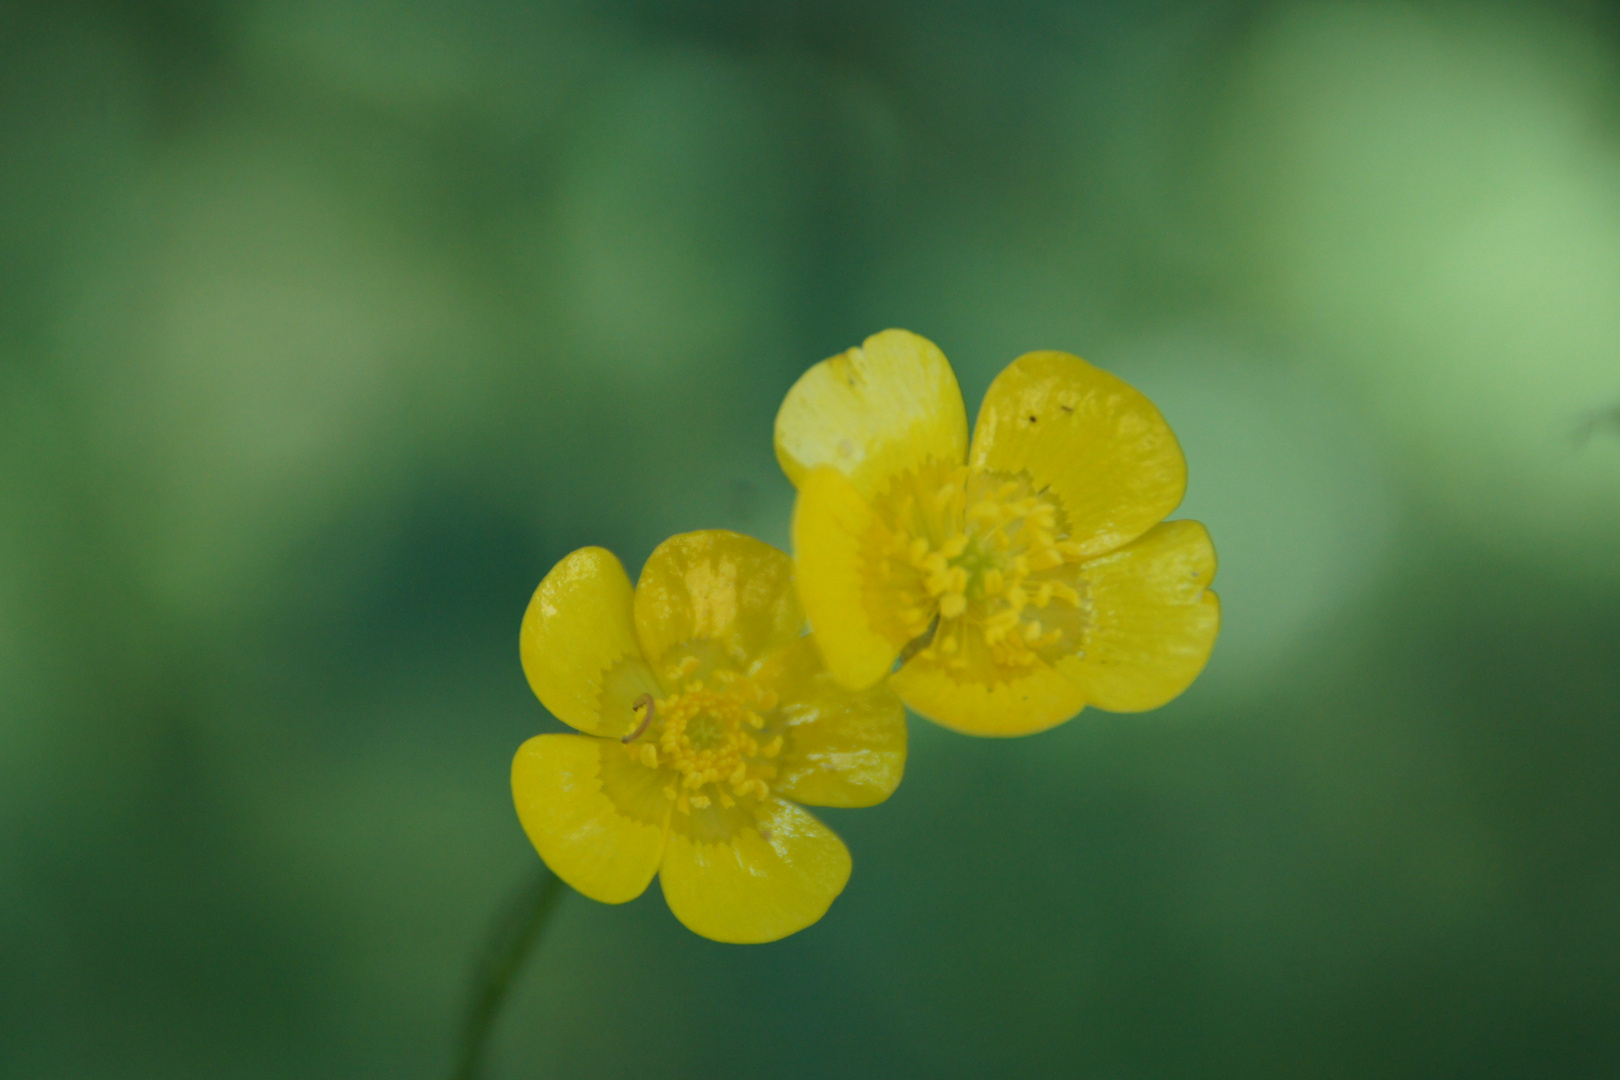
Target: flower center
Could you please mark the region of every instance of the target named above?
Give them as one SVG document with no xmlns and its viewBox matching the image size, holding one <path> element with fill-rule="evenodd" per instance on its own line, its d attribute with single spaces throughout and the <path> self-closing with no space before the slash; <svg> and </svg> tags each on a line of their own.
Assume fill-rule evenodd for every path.
<svg viewBox="0 0 1620 1080">
<path fill-rule="evenodd" d="M 960 668 L 972 662 L 967 654 L 982 645 L 993 663 L 1006 667 L 1028 667 L 1041 658 L 1074 651 L 1082 644 L 1087 611 L 1083 580 L 1077 574 L 1081 546 L 1069 539 L 1058 503 L 1043 491 L 1036 491 L 1027 476 L 980 472 L 961 466 L 933 474 L 919 473 L 908 491 L 891 504 L 883 560 L 885 576 L 913 581 L 902 631 L 909 639 L 926 635 L 936 616 L 939 622 L 930 642 L 918 650 Z"/>
<path fill-rule="evenodd" d="M 682 813 L 704 809 L 716 802 L 729 809 L 742 797 L 768 798 L 777 770 L 774 761 L 783 748 L 783 735 L 765 736 L 766 720 L 761 714 L 776 707 L 776 695 L 731 671 L 722 669 L 711 672 L 710 686 L 694 678 L 683 683 L 681 691 L 655 701 L 645 695 L 636 705 L 647 709 L 642 725 L 626 741 L 638 743 L 637 758 L 645 765 L 668 775 L 664 791 Z M 689 675 L 699 666 L 693 657 L 675 669 L 677 680 Z"/>
</svg>

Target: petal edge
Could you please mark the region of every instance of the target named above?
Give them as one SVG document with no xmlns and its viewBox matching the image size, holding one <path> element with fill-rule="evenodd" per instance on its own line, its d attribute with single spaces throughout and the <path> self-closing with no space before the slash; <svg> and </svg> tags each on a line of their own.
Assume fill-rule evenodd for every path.
<svg viewBox="0 0 1620 1080">
<path fill-rule="evenodd" d="M 904 330 L 892 329 L 868 337 L 862 345 L 812 366 L 788 391 L 775 421 L 775 446 L 780 466 L 796 486 L 816 466 L 834 467 L 851 479 L 863 496 L 869 497 L 887 481 L 935 457 L 957 465 L 965 460 L 969 440 L 965 408 L 955 375 L 942 352 L 929 340 Z"/>
<path fill-rule="evenodd" d="M 727 530 L 704 530 L 672 536 L 657 546 L 645 564 L 633 595 L 635 626 L 642 653 L 656 665 L 671 647 L 699 640 L 713 642 L 740 666 L 786 647 L 803 633 L 805 617 L 794 587 L 792 557 L 762 541 Z"/>
<path fill-rule="evenodd" d="M 1057 661 L 1057 668 L 1084 690 L 1090 702 L 1108 711 L 1132 712 L 1158 708 L 1183 692 L 1205 666 L 1219 631 L 1220 611 L 1218 596 L 1208 588 L 1216 573 L 1216 556 L 1206 529 L 1196 521 L 1178 520 L 1159 524 L 1130 545 L 1081 566 L 1082 577 L 1087 581 L 1095 626 L 1087 633 L 1082 654 Z"/>
<path fill-rule="evenodd" d="M 908 707 L 926 719 L 964 734 L 993 737 L 1015 737 L 1044 731 L 1075 717 L 1087 703 L 1083 689 L 1043 662 L 1019 676 L 990 683 L 957 677 L 944 664 L 924 654 L 914 658 L 892 676 L 891 683 Z"/>
<path fill-rule="evenodd" d="M 846 885 L 852 865 L 848 850 L 838 836 L 812 815 L 792 803 L 775 798 L 760 807 L 758 824 L 765 828 L 740 828 L 728 842 L 708 842 L 695 839 L 672 827 L 660 874 L 660 884 L 673 915 L 692 931 L 716 941 L 744 944 L 772 942 L 805 928 L 821 918 Z"/>
<path fill-rule="evenodd" d="M 902 780 L 907 750 L 907 731 L 904 707 L 897 695 L 884 683 L 860 692 L 843 688 L 826 672 L 814 643 L 808 637 L 770 660 L 756 677 L 778 694 L 786 727 L 786 744 L 779 761 L 781 771 L 772 788 L 793 801 L 810 806 L 861 807 L 876 805 L 892 794 Z"/>
<path fill-rule="evenodd" d="M 631 586 L 621 563 L 611 552 L 599 547 L 586 547 L 567 555 L 541 580 L 525 612 L 520 632 L 520 653 L 524 672 L 536 696 L 555 717 L 589 735 L 623 735 L 636 722 L 628 706 L 641 692 L 659 692 L 642 658 L 633 623 Z"/>
<path fill-rule="evenodd" d="M 1104 554 L 1140 536 L 1176 508 L 1186 489 L 1186 464 L 1178 441 L 1157 408 L 1141 393 L 1117 377 L 1065 352 L 1049 351 L 1023 354 L 999 374 L 988 390 L 975 427 L 970 461 L 975 467 L 1013 473 L 1028 472 L 1037 487 L 1048 488 L 1059 498 L 1068 521 L 1069 535 L 1088 557 Z"/>
<path fill-rule="evenodd" d="M 792 527 L 799 594 L 828 670 L 839 683 L 854 690 L 863 690 L 879 682 L 889 671 L 903 643 L 890 640 L 875 627 L 867 607 L 866 590 L 865 542 L 877 522 L 873 511 L 849 479 L 832 468 L 821 466 L 810 471 L 804 478 L 793 510 Z"/>
<path fill-rule="evenodd" d="M 662 861 L 671 803 L 664 804 L 661 816 L 651 820 L 625 812 L 604 790 L 603 777 L 606 755 L 625 752 L 613 741 L 572 734 L 550 734 L 532 737 L 517 751 L 512 768 L 512 787 L 517 812 L 523 828 L 547 866 L 572 887 L 592 899 L 607 903 L 623 903 L 642 894 Z"/>
</svg>

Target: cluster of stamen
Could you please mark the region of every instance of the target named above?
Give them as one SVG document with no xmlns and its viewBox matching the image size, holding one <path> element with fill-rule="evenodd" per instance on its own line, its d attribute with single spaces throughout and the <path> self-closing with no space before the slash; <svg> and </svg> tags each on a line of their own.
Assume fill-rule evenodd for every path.
<svg viewBox="0 0 1620 1080">
<path fill-rule="evenodd" d="M 1082 644 L 1073 638 L 1081 625 L 1085 603 L 1077 575 L 1060 570 L 1081 560 L 1081 546 L 1066 537 L 1056 502 L 1023 478 L 974 472 L 961 465 L 930 478 L 919 475 L 909 491 L 897 491 L 883 539 L 885 575 L 910 577 L 917 583 L 902 614 L 907 637 L 925 636 L 937 615 L 938 625 L 923 652 L 959 668 L 967 666 L 965 636 L 972 628 L 981 637 L 995 663 L 1010 667 L 1028 667 L 1045 652 Z"/>
<path fill-rule="evenodd" d="M 625 739 L 643 765 L 670 774 L 664 792 L 682 813 L 705 809 L 715 802 L 728 810 L 744 798 L 768 799 L 784 740 L 781 732 L 767 737 L 765 714 L 777 706 L 776 694 L 732 670 L 720 669 L 710 672 L 707 680 L 691 678 L 700 666 L 697 658 L 688 656 L 673 669 L 671 681 L 682 689 L 662 700 L 643 694 L 632 707 L 643 715 L 637 727 Z"/>
</svg>

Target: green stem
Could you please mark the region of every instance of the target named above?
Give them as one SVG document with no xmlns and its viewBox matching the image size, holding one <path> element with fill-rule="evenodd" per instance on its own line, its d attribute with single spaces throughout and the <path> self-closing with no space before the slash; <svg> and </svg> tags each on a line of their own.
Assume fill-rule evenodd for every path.
<svg viewBox="0 0 1620 1080">
<path fill-rule="evenodd" d="M 478 1080 L 487 1040 L 515 978 L 531 952 L 564 890 L 560 879 L 541 866 L 537 874 L 527 882 L 496 921 L 474 972 L 471 995 L 459 1043 L 457 1064 L 452 1080 Z"/>
</svg>

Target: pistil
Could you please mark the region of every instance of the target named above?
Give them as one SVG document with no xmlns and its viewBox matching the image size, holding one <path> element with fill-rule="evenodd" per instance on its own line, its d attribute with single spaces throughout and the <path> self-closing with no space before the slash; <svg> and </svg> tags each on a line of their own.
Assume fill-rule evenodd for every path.
<svg viewBox="0 0 1620 1080">
<path fill-rule="evenodd" d="M 652 736 L 640 745 L 637 757 L 644 764 L 668 774 L 663 791 L 683 814 L 708 808 L 714 802 L 731 809 L 743 797 L 770 798 L 770 782 L 778 773 L 773 760 L 781 753 L 785 738 L 779 733 L 764 739 L 765 718 L 761 714 L 776 708 L 776 695 L 731 671 L 719 670 L 712 673 L 712 688 L 700 680 L 688 680 L 680 692 L 656 702 L 645 693 L 631 707 L 647 710 L 639 726 L 623 741 L 630 742 L 652 727 Z M 696 664 L 681 667 L 685 675 L 694 672 Z"/>
</svg>

